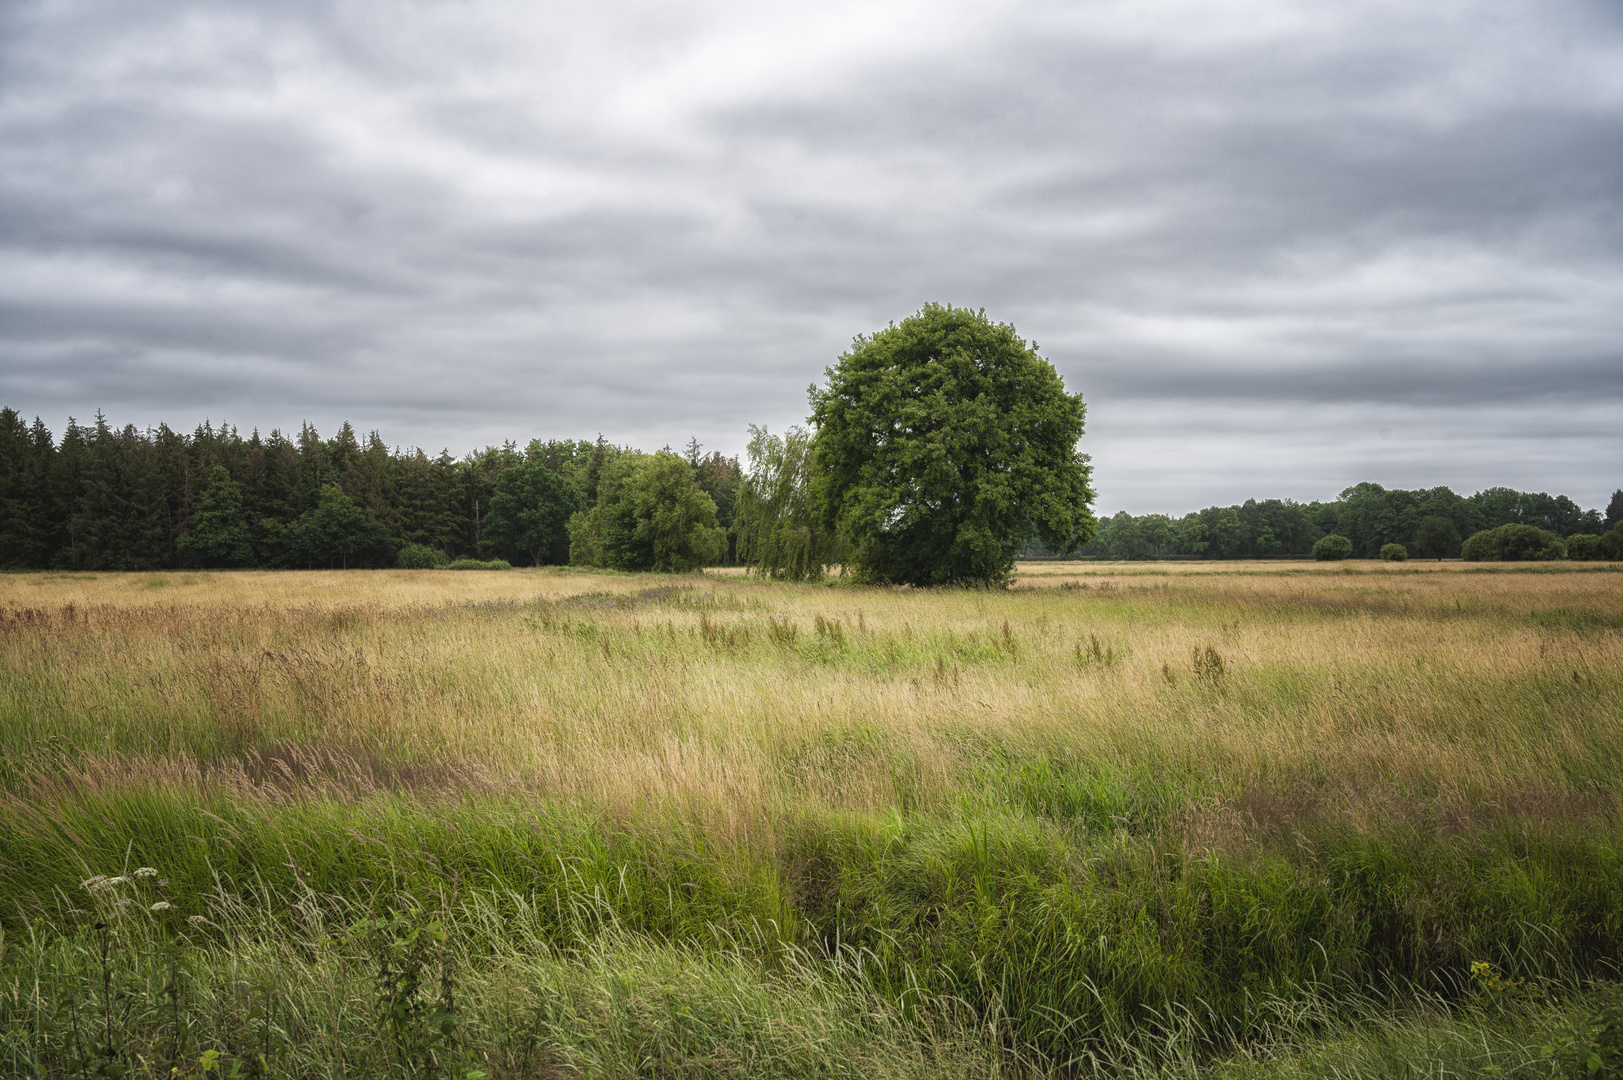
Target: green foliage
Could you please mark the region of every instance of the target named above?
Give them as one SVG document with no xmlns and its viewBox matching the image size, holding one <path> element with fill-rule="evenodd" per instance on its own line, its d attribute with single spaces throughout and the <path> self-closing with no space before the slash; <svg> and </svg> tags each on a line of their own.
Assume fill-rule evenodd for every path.
<svg viewBox="0 0 1623 1080">
<path fill-rule="evenodd" d="M 1037 539 L 1057 554 L 1072 551 L 1092 538 L 1090 467 L 1075 447 L 1083 432 L 1085 408 L 1081 395 L 1067 393 L 1058 372 L 1009 326 L 991 322 L 983 313 L 929 303 L 915 316 L 857 341 L 827 373 L 826 386 L 811 393 L 815 490 L 825 526 L 839 535 L 848 553 L 848 566 L 859 580 L 921 585 L 1006 583 L 1017 552 Z"/>
<path fill-rule="evenodd" d="M 1598 547 L 1600 558 L 1611 560 L 1623 560 L 1623 522 L 1621 522 L 1600 536 Z"/>
<path fill-rule="evenodd" d="M 538 456 L 506 470 L 496 482 L 490 501 L 489 541 L 494 545 L 517 553 L 535 565 L 566 562 L 568 558 L 569 538 L 567 523 L 572 515 L 586 509 L 586 497 L 576 485 L 547 466 Z"/>
<path fill-rule="evenodd" d="M 416 544 L 483 561 L 498 554 L 523 562 L 536 562 L 534 550 L 510 546 L 509 522 L 492 523 L 492 498 L 505 472 L 536 461 L 578 488 L 592 509 L 604 469 L 624 451 L 602 440 L 533 440 L 521 451 L 513 441 L 461 457 L 390 449 L 376 431 L 363 436 L 347 423 L 327 439 L 306 424 L 298 432 L 242 435 L 233 427 L 201 424 L 194 430 L 114 428 L 101 416 L 89 427 L 70 419 L 59 440 L 37 419 L 27 426 L 13 409 L 0 408 L 0 569 L 150 570 L 195 565 L 302 567 L 394 565 L 388 553 L 334 554 L 307 534 L 324 487 L 331 484 L 382 525 L 395 545 Z M 1204 509 L 1182 517 L 1117 515 L 1101 522 L 1083 552 L 1110 558 L 1242 558 L 1307 555 L 1316 539 L 1331 532 L 1351 538 L 1356 555 L 1374 557 L 1385 543 L 1401 543 L 1417 556 L 1450 557 L 1458 551 L 1457 537 L 1505 524 L 1533 525 L 1561 536 L 1600 535 L 1600 558 L 1623 559 L 1623 537 L 1608 539 L 1623 510 L 1623 497 L 1615 493 L 1606 514 L 1583 510 L 1565 496 L 1491 488 L 1463 497 L 1443 487 L 1405 492 L 1366 482 L 1347 489 L 1335 501 L 1306 503 L 1269 499 Z M 731 562 L 742 473 L 737 460 L 691 443 L 685 456 L 702 490 L 716 504 L 716 523 L 727 534 L 721 560 Z M 250 556 L 242 563 L 241 536 L 227 505 L 223 537 L 199 510 L 218 467 L 237 485 Z M 1417 529 L 1431 516 L 1453 524 L 1456 539 L 1433 549 L 1417 539 Z M 1037 536 L 1019 545 L 1024 554 L 1043 556 L 1061 553 Z M 203 540 L 219 557 L 197 554 Z M 556 546 L 541 561 L 563 557 Z"/>
<path fill-rule="evenodd" d="M 53 450 L 49 433 L 37 419 L 31 429 L 24 424 L 20 415 L 10 408 L 0 409 L 0 569 L 21 569 L 45 565 L 51 544 L 52 514 L 49 481 L 49 468 Z"/>
<path fill-rule="evenodd" d="M 321 488 L 318 505 L 287 526 L 272 525 L 267 530 L 271 545 L 280 549 L 285 565 L 330 568 L 373 567 L 393 565 L 397 546 L 386 528 L 372 512 L 362 507 L 335 484 L 327 484 Z"/>
<path fill-rule="evenodd" d="M 731 535 L 734 529 L 739 494 L 743 483 L 743 473 L 737 458 L 725 457 L 720 451 L 713 451 L 709 456 L 702 455 L 702 445 L 694 437 L 686 449 L 685 458 L 693 469 L 701 490 L 715 502 L 718 526 Z M 733 561 L 730 553 L 726 561 Z"/>
<path fill-rule="evenodd" d="M 180 964 L 171 968 L 171 939 L 149 921 L 125 920 L 109 953 L 114 977 L 111 1059 L 95 1053 L 106 1038 L 101 996 L 95 937 L 86 931 L 34 934 L 7 945 L 0 968 L 12 991 L 0 997 L 0 1075 L 33 1078 L 123 1076 L 173 1080 L 268 1080 L 273 1077 L 343 1077 L 349 1080 L 445 1078 L 598 1076 L 855 1080 L 876 1075 L 902 1080 L 993 1080 L 1001 1076 L 998 1049 L 942 1005 L 916 1000 L 905 1010 L 863 984 L 859 964 L 764 942 L 758 933 L 721 933 L 702 950 L 616 929 L 602 899 L 572 897 L 563 910 L 598 932 L 573 938 L 568 950 L 554 949 L 534 904 L 505 910 L 488 894 L 475 895 L 433 920 L 412 907 L 375 917 L 344 901 L 250 890 L 242 897 L 214 891 L 199 897 L 202 923 L 180 935 Z M 455 997 L 445 1002 L 446 973 Z"/>
<path fill-rule="evenodd" d="M 1560 537 L 1551 532 L 1528 525 L 1508 524 L 1475 533 L 1464 542 L 1461 554 L 1466 561 L 1488 561 L 1549 560 L 1566 558 L 1566 548 Z"/>
<path fill-rule="evenodd" d="M 1415 543 L 1417 551 L 1424 556 L 1440 560 L 1457 556 L 1461 548 L 1461 536 L 1453 521 L 1443 516 L 1431 515 L 1422 519 L 1416 532 Z"/>
<path fill-rule="evenodd" d="M 511 568 L 511 564 L 502 559 L 482 560 L 467 558 L 454 559 L 444 567 L 450 570 L 507 570 Z"/>
<path fill-rule="evenodd" d="M 1623 1077 L 1623 994 L 1613 987 L 1594 1013 L 1575 1023 L 1569 1020 L 1541 1050 L 1543 1056 L 1558 1066 L 1562 1076 L 1575 1080 L 1618 1080 Z"/>
<path fill-rule="evenodd" d="M 1575 534 L 1566 538 L 1567 558 L 1577 561 L 1590 561 L 1602 559 L 1602 536 L 1590 534 Z"/>
<path fill-rule="evenodd" d="M 676 454 L 664 451 L 653 455 L 625 452 L 604 468 L 599 481 L 597 505 L 569 519 L 570 559 L 573 564 L 634 571 L 685 572 L 720 562 L 725 550 L 725 534 L 716 524 L 716 504 L 700 487 L 692 466 Z"/>
<path fill-rule="evenodd" d="M 1382 546 L 1379 553 L 1382 560 L 1390 562 L 1402 562 L 1408 560 L 1409 556 L 1405 547 L 1395 543 L 1390 543 Z"/>
<path fill-rule="evenodd" d="M 249 527 L 244 513 L 242 491 L 223 466 L 216 466 L 211 475 L 209 486 L 199 497 L 192 511 L 189 530 L 178 539 L 178 548 L 191 564 L 206 567 L 237 567 L 250 565 L 254 560 Z"/>
<path fill-rule="evenodd" d="M 404 1076 L 430 1080 L 434 1077 L 480 1080 L 485 1072 L 461 1068 L 454 976 L 446 948 L 448 933 L 443 920 L 427 918 L 420 907 L 401 912 L 394 909 L 374 918 L 360 920 L 349 929 L 376 965 L 375 984 L 376 1004 L 394 1062 Z"/>
<path fill-rule="evenodd" d="M 765 427 L 750 425 L 749 470 L 739 490 L 736 515 L 739 560 L 762 577 L 793 580 L 815 580 L 838 554 L 835 538 L 811 506 L 811 433 L 795 426 L 784 436 L 771 436 Z"/>
<path fill-rule="evenodd" d="M 636 1011 L 644 1052 L 675 1053 L 654 1031 L 690 1031 L 690 1050 L 738 1049 L 754 1037 L 722 1021 L 730 1005 L 714 981 L 670 997 L 684 980 L 667 966 L 658 978 L 622 950 L 679 948 L 692 964 L 728 963 L 728 943 L 749 943 L 739 969 L 766 992 L 802 976 L 859 994 L 882 1016 L 956 1002 L 961 1025 L 986 1031 L 1039 1070 L 1090 1056 L 1102 1062 L 1195 1057 L 1266 1043 L 1289 1012 L 1311 1006 L 1315 1027 L 1360 1004 L 1337 999 L 1351 987 L 1455 986 L 1466 978 L 1464 957 L 1487 956 L 1491 978 L 1471 976 L 1485 1002 L 1501 1007 L 1522 984 L 1586 978 L 1623 944 L 1612 912 L 1622 873 L 1609 837 L 1526 820 L 1476 824 L 1468 835 L 1348 830 L 1332 818 L 1271 835 L 1253 827 L 1244 859 L 1189 847 L 1176 829 L 1199 802 L 1148 770 L 1132 774 L 1083 758 L 1036 756 L 981 744 L 958 803 L 936 812 L 797 812 L 761 824 L 774 832 L 768 853 L 713 844 L 676 808 L 647 811 L 628 823 L 524 797 L 424 802 L 419 792 L 253 806 L 171 792 L 115 793 L 52 806 L 55 826 L 34 824 L 26 806 L 5 811 L 7 953 L 0 960 L 5 985 L 38 987 L 25 996 L 0 995 L 0 1031 L 32 1030 L 28 1039 L 0 1043 L 53 1057 L 72 1053 L 77 1008 L 81 1059 L 130 1061 L 183 1030 L 172 1013 L 207 1007 L 220 1026 L 197 1027 L 183 1061 L 212 1044 L 228 1067 L 253 1053 L 284 1064 L 308 1041 L 348 1058 L 347 1075 L 432 1075 L 522 1045 L 553 992 L 521 991 L 582 970 L 604 948 L 604 972 L 629 981 L 589 982 L 612 1002 L 656 994 Z M 77 879 L 66 853 L 156 862 L 165 876 Z M 914 763 L 885 743 L 847 732 L 817 749 L 851 762 L 890 754 L 900 776 Z M 163 1000 L 164 935 L 189 934 L 179 986 L 189 1000 Z M 241 994 L 257 982 L 292 1000 L 247 1019 Z M 587 994 L 584 1011 L 544 1012 L 587 1033 L 611 1027 Z M 39 903 L 54 888 L 92 911 L 79 917 Z M 1162 1043 L 1174 1015 L 1182 1043 Z"/>
<path fill-rule="evenodd" d="M 1332 532 L 1353 542 L 1353 556 L 1374 558 L 1387 543 L 1403 544 L 1414 555 L 1438 559 L 1459 555 L 1461 536 L 1505 524 L 1533 525 L 1562 536 L 1603 531 L 1598 511 L 1583 511 L 1570 498 L 1494 487 L 1465 498 L 1444 487 L 1410 491 L 1390 489 L 1368 482 L 1345 489 L 1334 502 L 1297 503 L 1291 500 L 1248 500 L 1239 506 L 1206 508 L 1175 522 L 1162 515 L 1131 516 L 1123 512 L 1103 521 L 1088 553 L 1115 559 L 1194 557 L 1229 559 L 1308 555 L 1317 539 Z"/>
<path fill-rule="evenodd" d="M 396 566 L 403 569 L 439 569 L 446 568 L 450 561 L 443 550 L 419 544 L 408 543 L 401 548 L 396 557 Z"/>
<path fill-rule="evenodd" d="M 1321 538 L 1313 545 L 1312 554 L 1315 559 L 1321 561 L 1334 561 L 1346 559 L 1352 556 L 1353 548 L 1351 541 L 1344 537 L 1335 534 L 1331 534 Z"/>
</svg>

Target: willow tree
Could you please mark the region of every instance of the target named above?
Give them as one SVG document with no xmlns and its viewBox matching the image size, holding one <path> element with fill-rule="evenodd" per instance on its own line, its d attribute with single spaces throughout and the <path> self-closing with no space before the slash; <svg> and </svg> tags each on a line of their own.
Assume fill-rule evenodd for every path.
<svg viewBox="0 0 1623 1080">
<path fill-rule="evenodd" d="M 812 580 L 821 576 L 826 566 L 838 557 L 834 533 L 819 520 L 812 507 L 811 433 L 802 427 L 791 427 L 784 436 L 771 435 L 766 428 L 751 424 L 747 452 L 749 464 L 735 503 L 734 522 L 738 543 L 738 561 L 760 576 L 777 579 Z"/>
</svg>

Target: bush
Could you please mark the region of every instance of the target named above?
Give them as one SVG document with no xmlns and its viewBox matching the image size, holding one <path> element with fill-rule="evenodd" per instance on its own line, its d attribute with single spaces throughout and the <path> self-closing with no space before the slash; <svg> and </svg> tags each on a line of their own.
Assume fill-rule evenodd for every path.
<svg viewBox="0 0 1623 1080">
<path fill-rule="evenodd" d="M 1601 536 L 1590 534 L 1574 534 L 1566 538 L 1567 554 L 1569 559 L 1590 561 L 1601 559 Z"/>
<path fill-rule="evenodd" d="M 1312 549 L 1313 558 L 1320 561 L 1332 561 L 1345 559 L 1351 556 L 1353 548 L 1351 541 L 1340 535 L 1332 534 L 1324 537 L 1315 543 Z"/>
<path fill-rule="evenodd" d="M 421 544 L 410 543 L 403 546 L 396 558 L 396 567 L 404 569 L 441 569 L 447 566 L 449 560 L 443 551 Z"/>
<path fill-rule="evenodd" d="M 1404 546 L 1396 543 L 1388 543 L 1381 548 L 1379 553 L 1382 560 L 1390 562 L 1402 562 L 1408 560 L 1408 553 Z"/>
<path fill-rule="evenodd" d="M 1556 534 L 1532 526 L 1517 524 L 1506 524 L 1493 529 L 1479 531 L 1465 541 L 1462 551 L 1462 558 L 1468 561 L 1505 561 L 1566 559 L 1566 546 Z"/>
<path fill-rule="evenodd" d="M 1600 536 L 1598 544 L 1599 558 L 1610 560 L 1623 560 L 1623 521 L 1616 526 Z"/>
<path fill-rule="evenodd" d="M 502 559 L 496 559 L 485 561 L 464 557 L 451 562 L 444 568 L 452 570 L 506 570 L 511 568 L 511 564 L 507 561 Z"/>
</svg>

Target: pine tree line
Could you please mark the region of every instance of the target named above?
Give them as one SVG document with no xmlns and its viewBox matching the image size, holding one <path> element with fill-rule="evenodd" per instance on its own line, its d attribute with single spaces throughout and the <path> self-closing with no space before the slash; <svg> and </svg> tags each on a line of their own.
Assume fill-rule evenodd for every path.
<svg viewBox="0 0 1623 1080">
<path fill-rule="evenodd" d="M 533 440 L 522 450 L 512 441 L 460 457 L 389 447 L 375 430 L 362 439 L 348 422 L 325 440 L 307 423 L 291 438 L 280 431 L 243 437 L 235 426 L 203 424 L 187 434 L 169 428 L 113 428 L 100 412 L 90 427 L 71 420 L 58 441 L 38 418 L 29 426 L 13 408 L 0 408 L 0 569 L 139 570 L 217 566 L 318 567 L 390 566 L 407 545 L 431 549 L 451 560 L 504 558 L 516 563 L 561 561 L 564 552 L 522 547 L 523 528 L 503 518 L 497 487 L 503 475 L 521 465 L 541 466 L 562 479 L 583 507 L 595 506 L 599 476 L 625 449 L 599 440 Z M 729 531 L 740 473 L 737 460 L 714 453 L 703 457 L 695 440 L 685 456 L 697 484 L 716 504 L 718 525 Z"/>
</svg>

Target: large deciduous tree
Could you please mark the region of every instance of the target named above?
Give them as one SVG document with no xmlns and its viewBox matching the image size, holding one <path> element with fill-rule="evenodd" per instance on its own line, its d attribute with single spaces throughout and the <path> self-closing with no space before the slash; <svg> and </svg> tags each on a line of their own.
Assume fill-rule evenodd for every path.
<svg viewBox="0 0 1623 1080">
<path fill-rule="evenodd" d="M 1068 393 L 1054 367 L 1008 325 L 994 323 L 982 312 L 931 304 L 910 318 L 856 342 L 827 373 L 826 386 L 811 390 L 815 491 L 825 523 L 836 530 L 849 553 L 847 565 L 859 580 L 919 585 L 1006 583 L 1020 547 L 1037 538 L 1054 553 L 1070 553 L 1094 536 L 1090 466 L 1076 447 L 1084 429 L 1085 408 L 1081 395 Z"/>
<path fill-rule="evenodd" d="M 394 562 L 397 546 L 386 528 L 375 515 L 348 496 L 335 484 L 325 484 L 319 491 L 317 506 L 283 527 L 274 523 L 267 533 L 267 542 L 274 547 L 284 565 L 295 566 L 341 568 L 388 566 Z"/>
<path fill-rule="evenodd" d="M 571 563 L 617 569 L 686 572 L 721 561 L 726 536 L 716 524 L 716 502 L 702 490 L 692 466 L 679 455 L 666 451 L 654 454 L 624 453 L 605 464 L 598 480 L 596 504 L 588 511 L 576 513 L 568 523 Z"/>
<path fill-rule="evenodd" d="M 1461 547 L 1461 539 L 1457 529 L 1452 521 L 1443 516 L 1428 516 L 1420 522 L 1415 539 L 1416 546 L 1421 554 L 1440 560 L 1444 558 L 1451 558 L 1459 554 Z"/>
<path fill-rule="evenodd" d="M 568 521 L 573 514 L 586 508 L 586 498 L 576 485 L 547 466 L 539 455 L 503 472 L 496 482 L 490 500 L 490 518 L 487 535 L 492 543 L 537 565 L 567 562 L 569 547 Z"/>
</svg>

